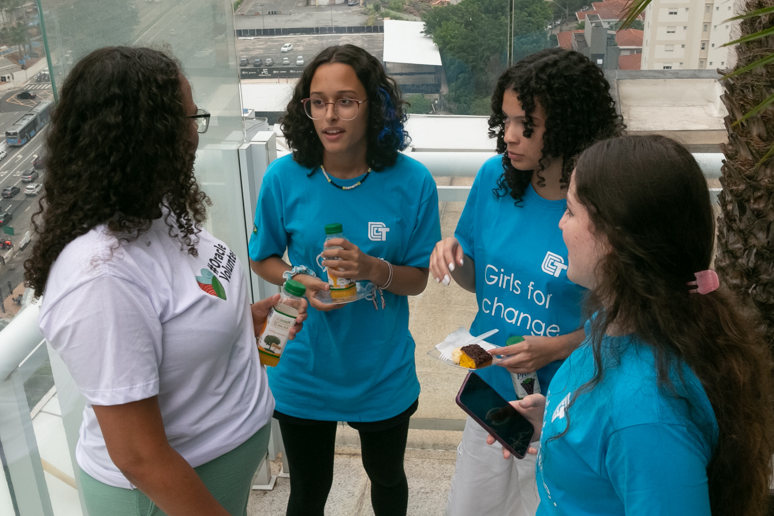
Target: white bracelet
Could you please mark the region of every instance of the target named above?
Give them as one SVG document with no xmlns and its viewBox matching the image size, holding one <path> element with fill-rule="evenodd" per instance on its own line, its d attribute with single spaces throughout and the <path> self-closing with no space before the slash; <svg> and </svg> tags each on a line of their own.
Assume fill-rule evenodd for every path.
<svg viewBox="0 0 774 516">
<path fill-rule="evenodd" d="M 286 281 L 291 279 L 295 276 L 299 274 L 305 274 L 313 277 L 317 277 L 316 276 L 315 272 L 305 266 L 301 265 L 302 266 L 294 266 L 291 270 L 283 272 L 282 276 Z"/>
<path fill-rule="evenodd" d="M 378 258 L 387 264 L 389 269 L 389 270 L 388 278 L 386 282 L 383 286 L 377 287 L 381 290 L 383 290 L 388 289 L 391 284 L 393 279 L 393 267 L 391 263 L 386 260 L 382 258 Z"/>
</svg>

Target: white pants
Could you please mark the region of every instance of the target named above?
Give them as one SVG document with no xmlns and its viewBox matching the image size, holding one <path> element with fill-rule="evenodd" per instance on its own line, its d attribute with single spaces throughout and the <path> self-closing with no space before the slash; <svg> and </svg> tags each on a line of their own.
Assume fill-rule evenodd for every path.
<svg viewBox="0 0 774 516">
<path fill-rule="evenodd" d="M 487 433 L 478 423 L 468 416 L 461 442 L 458 449 L 455 472 L 450 489 L 445 512 L 445 516 L 534 516 L 539 503 L 535 474 L 536 456 L 528 454 L 524 459 L 511 458 L 507 460 L 503 459 L 501 445 L 497 442 L 491 446 L 486 443 Z"/>
</svg>

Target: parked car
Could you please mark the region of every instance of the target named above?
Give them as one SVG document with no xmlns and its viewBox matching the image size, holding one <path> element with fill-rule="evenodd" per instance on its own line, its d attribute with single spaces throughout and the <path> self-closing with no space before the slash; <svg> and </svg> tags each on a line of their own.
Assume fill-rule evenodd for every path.
<svg viewBox="0 0 774 516">
<path fill-rule="evenodd" d="M 21 176 L 21 181 L 25 183 L 30 183 L 32 182 L 39 177 L 39 173 L 35 169 L 31 169 L 25 173 Z"/>
<path fill-rule="evenodd" d="M 304 60 L 303 56 L 299 55 L 296 60 L 296 65 L 299 66 L 304 66 Z"/>
<path fill-rule="evenodd" d="M 264 62 L 264 65 L 268 67 L 269 66 L 273 66 L 274 62 L 272 58 L 266 58 Z"/>
<path fill-rule="evenodd" d="M 286 43 L 281 47 L 281 51 L 282 53 L 286 53 L 293 49 L 293 45 L 289 43 Z"/>
<path fill-rule="evenodd" d="M 241 67 L 248 66 L 248 61 L 247 57 L 240 57 L 240 65 Z"/>
<path fill-rule="evenodd" d="M 347 4 L 349 5 L 347 6 L 355 6 L 360 5 L 360 4 L 359 0 L 348 0 Z"/>
<path fill-rule="evenodd" d="M 261 58 L 255 58 L 254 61 L 254 67 L 259 67 L 263 66 L 263 63 Z"/>
<path fill-rule="evenodd" d="M 282 57 L 282 65 L 290 65 L 290 61 L 288 57 L 284 57 L 283 59 Z"/>
<path fill-rule="evenodd" d="M 3 150 L 1 151 L 0 152 L 0 160 L 4 159 L 7 155 L 7 152 Z"/>
<path fill-rule="evenodd" d="M 39 194 L 42 189 L 42 184 L 38 183 L 31 183 L 26 186 L 24 192 L 25 196 L 35 196 Z"/>
<path fill-rule="evenodd" d="M 46 157 L 42 156 L 35 155 L 33 161 L 33 167 L 36 169 L 44 169 L 45 167 L 45 158 Z"/>
<path fill-rule="evenodd" d="M 33 99 L 37 98 L 37 94 L 25 90 L 16 95 L 17 98 L 22 99 Z"/>
<path fill-rule="evenodd" d="M 9 186 L 2 189 L 2 197 L 5 198 L 11 198 L 13 197 L 20 192 L 20 188 L 17 186 Z"/>
<path fill-rule="evenodd" d="M 4 212 L 0 217 L 0 226 L 2 226 L 8 224 L 12 218 L 12 214 L 9 212 Z"/>
</svg>

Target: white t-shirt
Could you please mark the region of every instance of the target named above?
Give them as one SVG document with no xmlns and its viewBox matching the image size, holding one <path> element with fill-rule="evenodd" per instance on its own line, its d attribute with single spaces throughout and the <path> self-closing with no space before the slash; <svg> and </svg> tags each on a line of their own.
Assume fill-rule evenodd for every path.
<svg viewBox="0 0 774 516">
<path fill-rule="evenodd" d="M 68 244 L 54 263 L 47 282 L 40 315 L 40 327 L 47 340 L 61 356 L 87 401 L 76 452 L 77 462 L 86 473 L 105 484 L 125 488 L 134 488 L 110 459 L 92 405 L 118 405 L 157 396 L 169 444 L 194 468 L 237 448 L 270 420 L 275 405 L 256 347 L 245 276 L 238 258 L 228 247 L 204 230 L 199 233 L 198 256 L 190 256 L 178 238 L 169 237 L 169 228 L 161 218 L 154 221 L 150 229 L 133 242 L 121 242 L 106 232 L 105 226 L 99 226 Z"/>
</svg>

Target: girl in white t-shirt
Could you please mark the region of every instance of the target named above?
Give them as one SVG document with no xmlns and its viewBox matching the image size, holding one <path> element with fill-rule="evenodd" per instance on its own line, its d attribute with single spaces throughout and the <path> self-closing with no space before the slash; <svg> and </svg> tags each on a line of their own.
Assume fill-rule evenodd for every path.
<svg viewBox="0 0 774 516">
<path fill-rule="evenodd" d="M 38 237 L 26 267 L 26 280 L 43 299 L 39 324 L 46 338 L 61 357 L 87 401 L 76 452 L 85 504 L 90 514 L 118 516 L 137 514 L 210 515 L 245 515 L 252 476 L 266 450 L 274 401 L 255 346 L 256 325 L 262 324 L 276 297 L 249 306 L 245 274 L 234 252 L 201 227 L 209 200 L 197 183 L 192 171 L 199 134 L 206 131 L 210 115 L 194 103 L 190 86 L 175 59 L 159 51 L 142 48 L 112 47 L 96 50 L 77 63 L 67 77 L 48 132 L 44 203 L 36 216 Z M 301 313 L 293 335 L 307 315 Z"/>
</svg>

